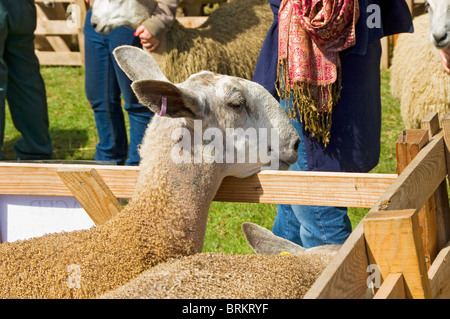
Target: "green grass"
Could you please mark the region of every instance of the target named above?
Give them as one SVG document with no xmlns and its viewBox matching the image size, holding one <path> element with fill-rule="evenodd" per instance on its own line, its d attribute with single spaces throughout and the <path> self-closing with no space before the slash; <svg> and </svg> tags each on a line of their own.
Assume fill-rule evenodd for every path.
<svg viewBox="0 0 450 319">
<path fill-rule="evenodd" d="M 42 67 L 41 71 L 45 81 L 49 108 L 50 131 L 54 147 L 53 159 L 66 160 L 93 160 L 95 152 L 95 146 L 98 139 L 93 114 L 85 95 L 84 86 L 84 69 L 77 67 Z M 204 251 L 234 253 L 250 253 L 251 249 L 247 245 L 241 231 L 241 222 L 250 221 L 270 229 L 276 216 L 276 205 L 262 204 L 213 202 L 211 206 L 206 233 Z M 403 128 L 398 102 L 390 95 L 389 80 L 389 72 L 382 72 L 382 84 L 381 88 L 382 100 L 382 142 L 380 163 L 372 172 L 377 173 L 396 173 L 395 142 Z M 21 136 L 14 127 L 8 112 L 7 116 L 3 151 L 8 158 L 13 158 L 13 144 Z M 349 216 L 354 228 L 369 210 L 367 209 L 349 208 Z"/>
</svg>

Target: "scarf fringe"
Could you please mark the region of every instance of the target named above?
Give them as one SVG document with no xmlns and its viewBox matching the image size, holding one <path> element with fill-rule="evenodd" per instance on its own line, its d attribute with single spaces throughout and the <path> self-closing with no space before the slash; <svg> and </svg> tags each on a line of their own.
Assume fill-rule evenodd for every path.
<svg viewBox="0 0 450 319">
<path fill-rule="evenodd" d="M 280 60 L 278 65 L 277 80 L 275 86 L 280 99 L 284 101 L 286 106 L 285 110 L 290 118 L 297 121 L 299 119 L 303 123 L 304 129 L 310 132 L 311 136 L 323 143 L 325 147 L 329 144 L 331 136 L 332 114 L 333 108 L 337 103 L 340 97 L 341 85 L 341 76 L 340 67 L 337 68 L 338 74 L 336 82 L 328 85 L 316 85 L 308 83 L 291 83 L 287 69 L 285 60 Z M 331 98 L 325 103 L 322 98 L 325 95 Z M 320 110 L 317 105 L 324 105 L 327 110 Z M 321 94 L 311 94 L 312 90 L 316 91 L 320 90 Z"/>
</svg>

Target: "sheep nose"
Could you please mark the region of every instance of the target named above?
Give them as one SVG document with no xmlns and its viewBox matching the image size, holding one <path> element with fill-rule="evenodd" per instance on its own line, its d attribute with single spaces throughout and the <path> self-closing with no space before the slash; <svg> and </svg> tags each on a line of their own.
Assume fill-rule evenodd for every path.
<svg viewBox="0 0 450 319">
<path fill-rule="evenodd" d="M 432 33 L 434 40 L 435 38 L 436 43 L 439 43 L 443 41 L 447 38 L 447 32 L 441 33 L 433 33 L 435 32 Z"/>
<path fill-rule="evenodd" d="M 91 18 L 91 24 L 94 29 L 96 29 L 96 28 L 98 24 L 98 20 L 99 20 L 96 16 L 92 15 Z"/>
<path fill-rule="evenodd" d="M 294 141 L 293 145 L 293 149 L 296 151 L 294 152 L 297 152 L 301 142 L 300 138 L 298 138 Z"/>
</svg>

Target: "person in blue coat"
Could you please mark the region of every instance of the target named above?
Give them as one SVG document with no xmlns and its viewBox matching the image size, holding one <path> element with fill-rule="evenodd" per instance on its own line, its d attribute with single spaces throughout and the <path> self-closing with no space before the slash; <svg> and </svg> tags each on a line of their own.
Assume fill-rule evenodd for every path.
<svg viewBox="0 0 450 319">
<path fill-rule="evenodd" d="M 298 117 L 292 121 L 298 132 L 302 141 L 298 150 L 299 158 L 297 163 L 291 166 L 290 170 L 307 171 L 352 172 L 368 172 L 378 164 L 380 153 L 381 114 L 380 79 L 381 37 L 404 32 L 413 32 L 412 19 L 408 6 L 404 0 L 359 0 L 359 16 L 355 28 L 356 43 L 339 53 L 341 65 L 341 88 L 340 97 L 333 109 L 329 143 L 327 145 L 312 136 Z M 352 231 L 346 207 L 306 206 L 294 205 L 278 205 L 276 216 L 272 231 L 275 235 L 285 238 L 306 248 L 330 244 L 342 244 Z M 278 16 L 281 0 L 268 0 L 274 15 L 274 21 L 263 44 L 254 74 L 253 80 L 263 86 L 277 98 L 279 98 L 276 87 L 278 62 Z M 289 101 L 280 100 L 281 107 L 285 107 Z"/>
</svg>

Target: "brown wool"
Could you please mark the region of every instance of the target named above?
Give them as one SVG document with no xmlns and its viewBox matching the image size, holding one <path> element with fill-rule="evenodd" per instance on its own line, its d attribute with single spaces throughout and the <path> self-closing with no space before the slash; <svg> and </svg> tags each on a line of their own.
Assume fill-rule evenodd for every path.
<svg viewBox="0 0 450 319">
<path fill-rule="evenodd" d="M 176 21 L 166 34 L 167 48 L 162 64 L 162 70 L 170 81 L 176 83 L 183 82 L 192 74 L 205 70 L 209 70 L 217 73 L 230 75 L 248 79 L 252 78 L 261 47 L 273 20 L 273 13 L 265 0 L 240 0 L 228 3 L 213 12 L 205 24 L 198 28 L 194 29 L 185 28 Z M 185 66 L 180 70 L 179 65 Z"/>
<path fill-rule="evenodd" d="M 162 299 L 166 298 L 175 299 L 201 299 L 205 298 L 222 299 L 241 299 L 264 298 L 268 299 L 283 298 L 302 298 L 316 280 L 331 259 L 330 255 L 322 254 L 284 255 L 235 255 L 220 253 L 203 253 L 164 262 L 144 272 L 139 276 L 121 287 L 102 296 L 102 298 L 123 299 L 129 298 Z"/>
</svg>

